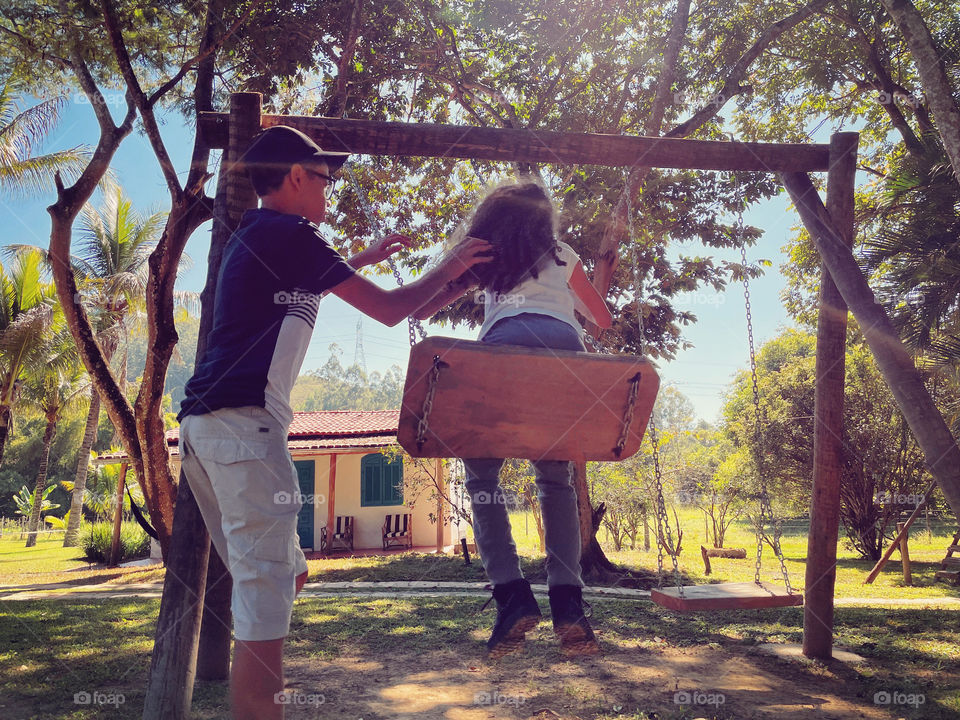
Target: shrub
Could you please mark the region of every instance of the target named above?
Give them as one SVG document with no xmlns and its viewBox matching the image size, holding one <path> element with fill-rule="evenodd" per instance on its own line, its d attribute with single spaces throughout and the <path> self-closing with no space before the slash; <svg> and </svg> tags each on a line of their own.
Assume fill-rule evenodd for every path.
<svg viewBox="0 0 960 720">
<path fill-rule="evenodd" d="M 85 526 L 81 529 L 80 540 L 80 546 L 88 559 L 94 562 L 103 563 L 109 562 L 113 533 L 113 523 L 105 522 L 97 522 Z M 123 522 L 121 526 L 120 539 L 120 557 L 118 562 L 147 557 L 150 550 L 150 538 L 136 522 Z"/>
</svg>

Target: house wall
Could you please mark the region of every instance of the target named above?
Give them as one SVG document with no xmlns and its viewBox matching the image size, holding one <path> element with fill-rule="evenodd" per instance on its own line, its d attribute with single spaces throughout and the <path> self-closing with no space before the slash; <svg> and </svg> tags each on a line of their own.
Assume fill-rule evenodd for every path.
<svg viewBox="0 0 960 720">
<path fill-rule="evenodd" d="M 426 490 L 422 491 L 412 511 L 407 505 L 361 507 L 361 492 L 360 473 L 361 459 L 366 453 L 337 455 L 336 486 L 334 504 L 336 515 L 352 515 L 354 519 L 354 549 L 382 548 L 382 526 L 386 514 L 412 513 L 413 531 L 413 545 L 435 547 L 437 539 L 437 525 L 430 520 L 431 513 L 436 515 L 436 506 Z M 330 455 L 313 456 L 315 465 L 314 548 L 320 550 L 320 531 L 327 523 L 327 500 L 330 464 Z M 404 501 L 409 502 L 413 497 L 414 488 L 420 484 L 416 480 L 430 482 L 428 478 L 413 472 L 409 465 L 404 466 Z M 451 545 L 451 530 L 448 524 L 443 529 L 443 545 Z M 294 460 L 306 460 L 309 456 L 295 456 Z"/>
<path fill-rule="evenodd" d="M 360 469 L 361 459 L 365 453 L 338 454 L 336 478 L 335 515 L 354 515 L 355 528 L 354 549 L 382 548 L 382 527 L 385 515 L 409 512 L 413 515 L 413 545 L 436 547 L 437 525 L 430 520 L 431 513 L 436 515 L 436 504 L 430 499 L 428 490 L 423 490 L 412 511 L 407 505 L 360 507 Z M 319 552 L 321 530 L 327 523 L 327 501 L 330 461 L 330 455 L 306 455 L 296 454 L 294 461 L 314 460 L 315 466 L 315 481 L 313 498 L 303 498 L 303 502 L 312 502 L 314 513 L 313 549 Z M 413 471 L 409 464 L 404 466 L 404 499 L 406 503 L 413 499 L 414 487 L 423 487 L 422 482 L 431 482 L 427 478 Z M 443 545 L 452 545 L 455 541 L 449 524 L 443 527 Z M 171 470 L 176 478 L 179 474 L 180 466 L 179 457 L 172 457 Z M 434 460 L 425 460 L 433 470 Z"/>
</svg>

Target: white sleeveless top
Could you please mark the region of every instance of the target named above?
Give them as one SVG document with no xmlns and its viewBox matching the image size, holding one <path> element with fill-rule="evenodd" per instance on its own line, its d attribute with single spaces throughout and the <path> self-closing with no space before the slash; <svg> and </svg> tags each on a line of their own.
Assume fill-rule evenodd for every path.
<svg viewBox="0 0 960 720">
<path fill-rule="evenodd" d="M 484 291 L 484 320 L 477 338 L 481 340 L 493 325 L 501 319 L 527 313 L 541 314 L 566 322 L 580 333 L 581 329 L 574 313 L 573 293 L 568 284 L 576 264 L 581 261 L 575 251 L 566 243 L 558 242 L 559 256 L 566 265 L 557 265 L 552 257 L 546 261 L 537 278 L 529 277 L 508 291 L 495 294 L 489 290 Z"/>
</svg>

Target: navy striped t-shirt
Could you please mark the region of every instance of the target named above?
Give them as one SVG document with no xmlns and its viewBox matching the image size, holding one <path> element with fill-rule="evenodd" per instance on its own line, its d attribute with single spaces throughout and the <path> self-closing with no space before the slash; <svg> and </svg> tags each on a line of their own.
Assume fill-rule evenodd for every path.
<svg viewBox="0 0 960 720">
<path fill-rule="evenodd" d="M 321 294 L 352 276 L 355 271 L 323 237 L 316 226 L 302 217 L 261 208 L 247 211 L 225 249 L 218 281 L 213 324 L 204 356 L 186 387 L 178 419 L 229 407 L 255 406 L 264 407 L 284 426 L 288 426 L 293 416 L 289 403 L 290 392 L 300 370 L 315 323 Z"/>
</svg>

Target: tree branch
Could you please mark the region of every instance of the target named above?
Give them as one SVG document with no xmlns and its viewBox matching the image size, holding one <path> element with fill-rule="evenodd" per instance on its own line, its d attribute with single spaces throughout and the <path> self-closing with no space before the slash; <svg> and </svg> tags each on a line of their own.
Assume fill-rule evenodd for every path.
<svg viewBox="0 0 960 720">
<path fill-rule="evenodd" d="M 350 21 L 350 25 L 345 39 L 340 57 L 337 61 L 337 76 L 333 94 L 328 105 L 326 114 L 332 117 L 341 117 L 346 109 L 350 73 L 349 69 L 354 57 L 359 37 L 363 17 L 361 0 L 354 0 Z"/>
<path fill-rule="evenodd" d="M 151 107 L 168 92 L 177 85 L 190 70 L 215 54 L 222 46 L 225 41 L 235 34 L 237 30 L 247 22 L 255 9 L 261 4 L 263 0 L 251 0 L 250 4 L 244 13 L 216 40 L 211 39 L 194 57 L 184 63 L 176 74 L 158 88 L 149 98 L 148 102 Z M 208 35 L 213 30 L 213 24 L 209 20 L 210 9 L 213 5 L 208 6 L 208 17 L 206 25 Z"/>
<path fill-rule="evenodd" d="M 789 16 L 772 24 L 761 36 L 736 62 L 728 74 L 720 90 L 712 98 L 718 98 L 720 102 L 711 102 L 705 105 L 692 116 L 666 133 L 664 137 L 685 137 L 698 129 L 718 114 L 726 102 L 743 91 L 742 82 L 745 78 L 750 67 L 763 51 L 780 37 L 783 33 L 799 24 L 834 0 L 815 0 Z"/>
<path fill-rule="evenodd" d="M 127 89 L 128 97 L 131 97 L 138 110 L 149 141 L 158 160 L 171 195 L 178 196 L 182 191 L 176 171 L 163 142 L 153 110 L 153 105 L 144 92 L 133 68 L 116 16 L 111 0 L 101 0 L 101 11 L 108 37 Z"/>
</svg>

